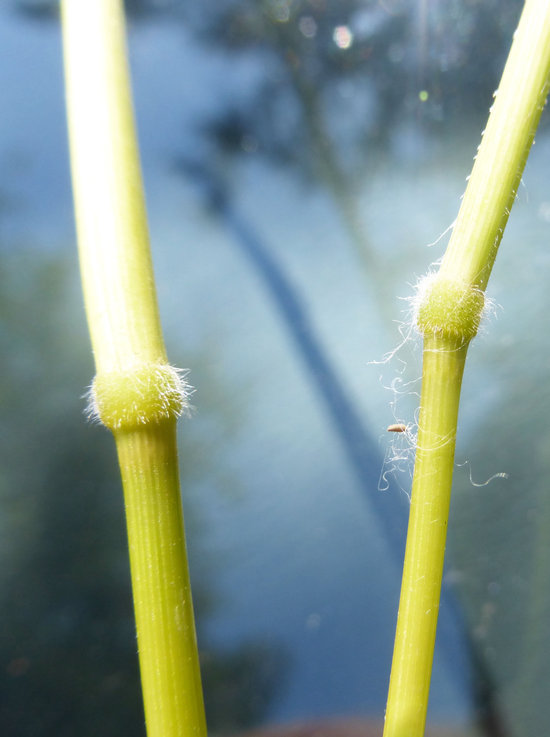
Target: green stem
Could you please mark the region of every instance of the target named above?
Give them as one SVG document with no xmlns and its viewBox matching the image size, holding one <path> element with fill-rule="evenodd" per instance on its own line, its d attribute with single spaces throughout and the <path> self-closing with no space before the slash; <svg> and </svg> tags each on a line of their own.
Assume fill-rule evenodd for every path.
<svg viewBox="0 0 550 737">
<path fill-rule="evenodd" d="M 546 0 L 527 0 L 513 42 L 500 85 L 449 244 L 438 273 L 427 277 L 419 287 L 417 326 L 424 339 L 423 379 L 418 439 L 411 498 L 411 507 L 400 602 L 385 722 L 384 737 L 420 737 L 424 734 L 437 622 L 452 479 L 461 381 L 468 345 L 477 332 L 484 301 L 484 293 L 549 88 L 550 66 L 550 3 Z"/>
<path fill-rule="evenodd" d="M 124 489 L 134 602 L 146 719 L 149 737 L 205 735 L 206 731 L 190 586 L 186 556 L 177 465 L 175 421 L 170 420 L 134 431 L 116 433 L 117 448 Z"/>
<path fill-rule="evenodd" d="M 461 279 L 482 289 L 486 287 L 523 172 L 549 89 L 550 49 L 550 3 L 546 0 L 527 0 L 514 39 L 468 183 L 461 207 L 441 267 L 442 274 L 459 274 Z"/>
<path fill-rule="evenodd" d="M 87 315 L 97 371 L 91 391 L 91 413 L 115 433 L 124 491 L 143 695 L 149 737 L 204 737 L 206 729 L 179 489 L 175 426 L 177 417 L 186 408 L 186 387 L 178 371 L 167 363 L 157 306 L 127 64 L 122 0 L 61 0 L 71 162 L 81 269 Z"/>
<path fill-rule="evenodd" d="M 461 384 L 467 349 L 467 345 L 432 336 L 425 341 L 423 363 L 423 383 L 418 438 L 404 568 L 384 734 L 393 737 L 412 737 L 424 733 L 439 605 L 454 459 L 456 431 Z"/>
<path fill-rule="evenodd" d="M 116 370 L 142 361 L 152 363 L 166 360 L 160 325 L 151 259 L 144 197 L 132 106 L 121 0 L 61 0 L 62 13 L 67 107 L 73 184 L 79 253 L 86 309 L 98 373 Z"/>
</svg>

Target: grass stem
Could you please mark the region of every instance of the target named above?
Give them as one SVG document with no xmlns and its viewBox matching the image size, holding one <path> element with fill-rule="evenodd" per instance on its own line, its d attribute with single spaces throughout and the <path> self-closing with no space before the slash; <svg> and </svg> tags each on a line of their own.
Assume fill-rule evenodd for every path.
<svg viewBox="0 0 550 737">
<path fill-rule="evenodd" d="M 413 737 L 424 734 L 439 605 L 450 500 L 460 390 L 467 348 L 452 340 L 443 348 L 440 338 L 427 338 L 424 346 L 422 399 L 405 560 L 384 732 L 385 736 Z"/>
<path fill-rule="evenodd" d="M 97 371 L 91 390 L 91 412 L 114 432 L 123 482 L 144 706 L 149 737 L 205 737 L 206 728 L 180 497 L 176 443 L 176 418 L 185 408 L 187 390 L 179 372 L 168 364 L 161 329 L 155 290 L 127 64 L 122 0 L 62 0 L 63 39 L 72 173 L 81 270 L 87 315 Z"/>
<path fill-rule="evenodd" d="M 548 91 L 550 79 L 550 3 L 546 0 L 527 0 L 521 18 L 445 256 L 438 273 L 430 275 L 419 286 L 417 326 L 424 339 L 423 374 L 418 439 L 412 488 L 410 514 L 399 610 L 383 737 L 422 737 L 425 729 L 446 539 L 462 374 L 469 344 L 476 334 L 483 308 L 485 289 L 518 187 Z"/>
<path fill-rule="evenodd" d="M 175 420 L 169 420 L 133 431 L 116 433 L 116 442 L 124 489 L 133 592 L 148 737 L 182 737 L 206 735 L 199 666 L 184 537 L 177 464 Z"/>
</svg>

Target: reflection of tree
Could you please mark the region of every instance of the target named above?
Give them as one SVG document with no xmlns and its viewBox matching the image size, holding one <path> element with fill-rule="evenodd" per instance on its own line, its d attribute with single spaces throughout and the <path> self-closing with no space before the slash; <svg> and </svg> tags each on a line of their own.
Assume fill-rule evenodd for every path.
<svg viewBox="0 0 550 737">
<path fill-rule="evenodd" d="M 314 126 L 320 119 L 334 143 L 350 145 L 350 138 L 357 143 L 385 141 L 395 125 L 423 111 L 424 118 L 434 123 L 453 124 L 448 115 L 486 114 L 494 84 L 498 78 L 522 4 L 517 0 L 466 3 L 461 0 L 447 3 L 410 3 L 405 0 L 392 0 L 382 3 L 353 0 L 205 0 L 200 4 L 184 0 L 168 5 L 181 12 L 189 28 L 215 45 L 228 48 L 235 55 L 251 53 L 266 70 L 264 85 L 269 85 L 273 104 L 283 106 L 289 101 L 283 94 L 290 84 L 294 85 L 298 103 L 310 110 L 312 97 L 317 99 Z M 336 141 L 334 123 L 339 109 L 353 116 L 344 141 Z M 346 162 L 352 166 L 346 173 L 367 171 L 370 166 L 355 155 Z M 308 153 L 300 150 L 305 140 L 303 136 L 290 145 L 295 159 Z M 361 117 L 352 111 L 358 97 L 366 106 Z M 421 105 L 417 96 L 421 88 L 427 90 L 429 105 Z M 291 79 L 283 70 L 290 69 Z"/>
<path fill-rule="evenodd" d="M 512 1 L 495 16 L 491 2 L 477 3 L 418 4 L 395 0 L 383 3 L 366 3 L 361 0 L 205 0 L 201 4 L 185 1 L 178 4 L 189 27 L 217 49 L 226 48 L 234 60 L 246 60 L 264 72 L 245 96 L 237 81 L 230 103 L 216 110 L 205 128 L 224 150 L 239 154 L 254 152 L 279 162 L 292 163 L 306 176 L 313 176 L 329 191 L 374 293 L 379 289 L 380 267 L 389 265 L 369 242 L 357 194 L 373 177 L 380 152 L 391 140 L 396 128 L 421 124 L 430 132 L 481 112 L 485 116 L 518 13 L 518 4 Z M 382 312 L 387 300 L 382 292 L 378 301 Z M 418 98 L 422 88 L 428 93 L 426 103 Z"/>
<path fill-rule="evenodd" d="M 430 131 L 481 112 L 485 117 L 519 10 L 518 0 L 495 4 L 495 0 L 476 3 L 415 4 L 400 0 L 366 4 L 363 0 L 202 0 L 125 0 L 128 13 L 133 19 L 155 14 L 183 20 L 187 29 L 217 49 L 230 51 L 233 61 L 247 59 L 263 72 L 255 78 L 254 88 L 244 92 L 240 81 L 231 96 L 202 123 L 203 130 L 224 150 L 237 154 L 253 151 L 279 162 L 294 163 L 303 175 L 315 177 L 331 194 L 361 265 L 371 277 L 370 289 L 378 290 L 378 255 L 368 240 L 356 191 L 373 176 L 377 157 L 392 137 L 396 127 L 422 122 Z M 18 0 L 17 6 L 31 16 L 43 17 L 55 11 L 53 0 Z M 418 100 L 421 88 L 427 90 L 426 102 Z"/>
<path fill-rule="evenodd" d="M 72 326 L 64 270 L 54 263 L 38 266 L 4 256 L 0 291 L 3 325 L 0 339 L 3 367 L 0 395 L 2 443 L 0 447 L 0 500 L 2 504 L 2 569 L 0 573 L 0 608 L 2 612 L 2 636 L 0 640 L 0 733 L 25 737 L 56 734 L 60 737 L 144 734 L 122 499 L 116 461 L 108 433 L 85 424 L 76 388 L 91 370 L 83 323 Z M 285 670 L 284 654 L 251 642 L 235 649 L 230 656 L 208 646 L 200 632 L 210 612 L 223 605 L 212 590 L 212 561 L 196 572 L 194 588 L 200 643 L 205 646 L 204 679 L 211 723 L 222 727 L 243 728 L 260 717 Z M 250 683 L 259 685 L 258 699 L 245 708 Z M 201 523 L 192 507 L 186 518 L 187 528 Z M 201 474 L 193 455 L 184 461 L 192 474 Z M 228 703 L 228 689 L 235 698 Z"/>
<path fill-rule="evenodd" d="M 265 83 L 279 99 L 278 104 L 285 105 L 284 91 L 289 80 L 266 62 L 266 56 L 272 56 L 290 68 L 297 87 L 308 85 L 297 92 L 307 97 L 312 93 L 326 104 L 328 91 L 338 108 L 346 105 L 346 98 L 361 97 L 375 108 L 358 119 L 356 132 L 361 140 L 384 140 L 394 125 L 413 114 L 438 125 L 454 125 L 472 115 L 483 124 L 495 84 L 500 75 L 511 37 L 523 5 L 522 0 L 453 0 L 443 3 L 411 3 L 406 0 L 386 0 L 380 3 L 361 0 L 201 0 L 123 0 L 130 19 L 162 17 L 183 21 L 188 28 L 218 46 L 229 48 L 235 53 L 260 53 L 267 73 Z M 57 17 L 59 0 L 9 0 L 12 6 L 27 17 L 39 20 Z M 345 26 L 353 33 L 352 43 L 334 44 L 334 30 Z M 420 87 L 429 93 L 429 105 L 419 105 L 418 94 Z M 290 144 L 296 157 L 305 140 L 301 137 Z M 343 96 L 338 94 L 338 86 L 350 80 L 354 83 Z M 327 111 L 321 106 L 318 121 Z M 268 115 L 261 122 L 269 125 Z"/>
<path fill-rule="evenodd" d="M 392 13 L 376 10 L 374 15 L 380 15 L 378 33 L 355 39 L 348 47 L 344 38 L 339 46 L 335 39 L 339 29 L 353 38 L 351 23 L 364 6 L 356 0 L 343 0 L 337 3 L 315 2 L 277 2 L 266 0 L 262 2 L 218 3 L 200 16 L 187 9 L 204 38 L 219 47 L 227 46 L 233 55 L 248 56 L 265 71 L 254 95 L 249 95 L 244 105 L 237 100 L 233 109 L 220 109 L 205 128 L 224 150 L 235 154 L 250 148 L 279 162 L 293 162 L 305 176 L 314 176 L 328 191 L 338 209 L 359 259 L 368 275 L 376 272 L 375 254 L 369 244 L 358 206 L 357 183 L 363 180 L 367 166 L 373 162 L 365 147 L 365 141 L 385 139 L 391 128 L 390 121 L 398 112 L 397 100 L 403 96 L 403 76 L 396 68 L 390 76 L 383 61 L 391 42 L 398 43 L 403 35 L 405 14 L 402 10 Z M 356 101 L 371 100 L 371 110 Z M 337 131 L 345 119 L 346 136 Z M 358 106 L 366 114 L 357 116 Z"/>
</svg>

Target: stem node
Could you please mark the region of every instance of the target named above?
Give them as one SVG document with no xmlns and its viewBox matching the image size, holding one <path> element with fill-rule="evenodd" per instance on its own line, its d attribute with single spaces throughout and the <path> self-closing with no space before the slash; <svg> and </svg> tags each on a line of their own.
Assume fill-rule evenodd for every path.
<svg viewBox="0 0 550 737">
<path fill-rule="evenodd" d="M 436 336 L 463 344 L 468 343 L 477 333 L 485 302 L 483 291 L 459 279 L 444 276 L 439 272 L 427 276 L 420 282 L 418 290 L 418 303 L 416 317 L 416 324 L 419 332 L 425 336 Z"/>
<path fill-rule="evenodd" d="M 140 363 L 123 370 L 98 373 L 93 381 L 90 392 L 89 414 L 92 418 L 96 418 L 113 431 L 135 429 L 140 426 L 178 417 L 188 409 L 189 388 L 179 370 L 165 363 Z"/>
</svg>

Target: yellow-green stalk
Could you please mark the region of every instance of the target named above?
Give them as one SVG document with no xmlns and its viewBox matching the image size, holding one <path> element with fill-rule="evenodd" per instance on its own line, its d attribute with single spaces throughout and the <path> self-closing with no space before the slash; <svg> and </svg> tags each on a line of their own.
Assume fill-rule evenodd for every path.
<svg viewBox="0 0 550 737">
<path fill-rule="evenodd" d="M 186 387 L 180 373 L 168 364 L 161 331 L 155 290 L 127 64 L 122 0 L 61 0 L 71 162 L 80 260 L 86 308 L 97 372 L 91 390 L 91 411 L 114 433 L 123 482 L 139 654 L 148 737 L 206 736 L 204 711 L 181 508 L 176 443 L 176 418 L 186 408 Z"/>
<path fill-rule="evenodd" d="M 521 18 L 446 253 L 438 272 L 426 278 L 419 288 L 416 324 L 424 339 L 423 374 L 418 439 L 412 488 L 410 516 L 398 618 L 383 737 L 420 737 L 424 734 L 440 595 L 453 468 L 460 390 L 467 349 L 478 328 L 487 283 L 548 92 L 550 69 L 550 2 L 546 0 L 527 0 Z"/>
</svg>

